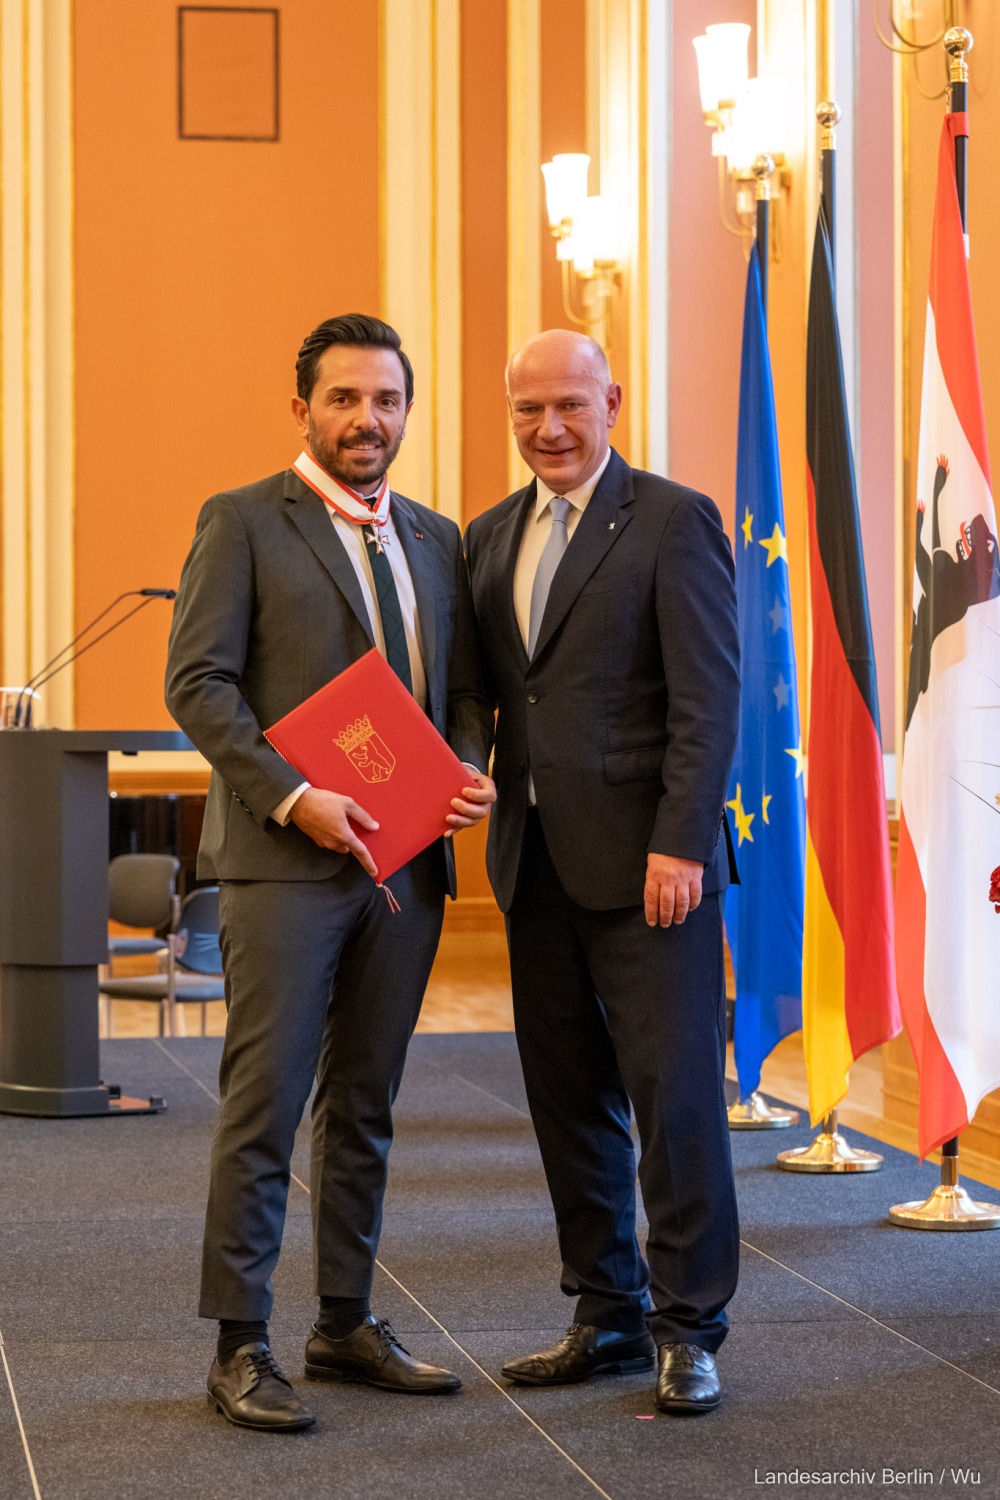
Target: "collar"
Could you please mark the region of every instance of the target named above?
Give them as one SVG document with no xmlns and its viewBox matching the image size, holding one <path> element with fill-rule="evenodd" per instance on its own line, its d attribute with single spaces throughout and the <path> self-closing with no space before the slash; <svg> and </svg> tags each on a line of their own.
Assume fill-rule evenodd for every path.
<svg viewBox="0 0 1000 1500">
<path fill-rule="evenodd" d="M 575 509 L 584 510 L 592 496 L 610 460 L 612 450 L 609 446 L 599 467 L 588 479 L 574 489 L 562 492 L 552 490 L 541 478 L 537 478 L 537 495 L 535 507 L 535 520 L 539 519 L 553 498 L 559 496 L 568 500 Z"/>
<path fill-rule="evenodd" d="M 389 518 L 390 498 L 387 475 L 385 475 L 377 492 L 369 497 L 362 496 L 327 472 L 306 449 L 302 451 L 291 467 L 305 484 L 322 498 L 331 509 L 355 524 L 385 526 Z"/>
</svg>

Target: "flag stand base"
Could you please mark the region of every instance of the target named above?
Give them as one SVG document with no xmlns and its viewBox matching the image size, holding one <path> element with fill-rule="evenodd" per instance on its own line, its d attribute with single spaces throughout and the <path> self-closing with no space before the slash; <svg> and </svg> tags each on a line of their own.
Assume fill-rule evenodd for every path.
<svg viewBox="0 0 1000 1500">
<path fill-rule="evenodd" d="M 778 1167 L 784 1171 L 813 1173 L 846 1173 L 875 1171 L 881 1167 L 883 1160 L 882 1155 L 850 1146 L 839 1132 L 837 1110 L 833 1109 L 823 1120 L 820 1131 L 809 1146 L 779 1153 L 776 1158 Z"/>
<path fill-rule="evenodd" d="M 941 1156 L 941 1183 L 925 1202 L 915 1201 L 896 1205 L 890 1209 L 889 1220 L 897 1226 L 914 1229 L 945 1231 L 974 1231 L 1000 1228 L 1000 1204 L 974 1202 L 959 1182 L 957 1155 Z"/>
<path fill-rule="evenodd" d="M 769 1106 L 758 1092 L 754 1091 L 749 1095 L 736 1101 L 728 1110 L 729 1130 L 760 1130 L 786 1128 L 798 1122 L 799 1116 L 797 1111 Z"/>
</svg>

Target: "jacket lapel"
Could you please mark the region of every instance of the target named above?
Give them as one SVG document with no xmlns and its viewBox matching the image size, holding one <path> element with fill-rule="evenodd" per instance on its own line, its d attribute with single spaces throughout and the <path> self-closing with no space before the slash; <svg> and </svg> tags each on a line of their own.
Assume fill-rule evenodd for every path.
<svg viewBox="0 0 1000 1500">
<path fill-rule="evenodd" d="M 529 517 L 533 512 L 537 497 L 537 483 L 533 478 L 511 509 L 509 514 L 493 531 L 490 548 L 491 559 L 488 574 L 493 580 L 493 612 L 499 628 L 508 639 L 523 669 L 527 668 L 528 658 L 518 622 L 514 602 L 514 577 L 524 529 Z"/>
<path fill-rule="evenodd" d="M 552 581 L 532 660 L 537 660 L 545 649 L 588 579 L 617 541 L 632 517 L 633 496 L 631 470 L 613 449 L 608 465 L 582 515 Z"/>
<path fill-rule="evenodd" d="M 430 677 L 435 658 L 437 601 L 440 593 L 440 570 L 436 565 L 432 548 L 417 538 L 417 518 L 408 500 L 391 491 L 391 513 L 393 524 L 407 563 L 413 585 L 424 663 L 425 674 Z"/>
<path fill-rule="evenodd" d="M 286 475 L 284 494 L 288 514 L 308 545 L 323 564 L 362 626 L 370 642 L 374 645 L 372 626 L 354 567 L 337 533 L 323 500 L 290 471 Z"/>
</svg>

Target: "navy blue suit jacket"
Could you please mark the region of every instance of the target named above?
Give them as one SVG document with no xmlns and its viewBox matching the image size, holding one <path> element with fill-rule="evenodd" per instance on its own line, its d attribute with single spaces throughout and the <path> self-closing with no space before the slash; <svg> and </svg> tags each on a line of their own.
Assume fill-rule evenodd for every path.
<svg viewBox="0 0 1000 1500">
<path fill-rule="evenodd" d="M 735 875 L 724 806 L 738 723 L 739 654 L 733 558 L 717 507 L 706 496 L 630 467 L 614 452 L 578 524 L 552 583 L 533 659 L 529 662 L 514 612 L 514 572 L 524 526 L 536 503 L 536 481 L 470 523 L 464 542 L 490 694 L 499 711 L 494 769 L 498 798 L 490 823 L 486 865 L 499 906 L 507 912 L 513 900 L 525 827 L 529 764 L 546 842 L 564 890 L 582 907 L 601 911 L 642 903 L 648 851 L 703 862 L 705 893 L 722 890 Z"/>
</svg>

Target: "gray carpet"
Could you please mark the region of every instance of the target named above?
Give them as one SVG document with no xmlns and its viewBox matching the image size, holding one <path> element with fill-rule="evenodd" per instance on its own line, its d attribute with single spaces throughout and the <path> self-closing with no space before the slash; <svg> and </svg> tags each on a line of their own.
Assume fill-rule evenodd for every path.
<svg viewBox="0 0 1000 1500">
<path fill-rule="evenodd" d="M 936 1235 L 893 1230 L 885 1219 L 891 1203 L 928 1195 L 938 1171 L 886 1146 L 883 1171 L 851 1178 L 794 1177 L 775 1170 L 775 1150 L 807 1141 L 809 1129 L 732 1135 L 744 1244 L 740 1287 L 731 1308 L 732 1332 L 720 1356 L 725 1402 L 712 1416 L 686 1422 L 654 1415 L 650 1376 L 609 1377 L 558 1390 L 514 1390 L 498 1379 L 504 1360 L 554 1341 L 570 1319 L 561 1292 L 553 1221 L 523 1094 L 512 1035 L 416 1037 L 400 1095 L 374 1306 L 420 1355 L 460 1372 L 464 1390 L 452 1398 L 404 1398 L 354 1386 L 301 1385 L 320 1420 L 310 1433 L 278 1439 L 233 1429 L 207 1407 L 203 1383 L 212 1352 L 212 1332 L 194 1315 L 219 1040 L 104 1043 L 104 1076 L 132 1094 L 165 1094 L 169 1112 L 154 1118 L 54 1122 L 0 1119 L 0 1500 L 115 1500 L 247 1496 L 415 1500 L 583 1500 L 589 1496 L 720 1500 L 778 1491 L 785 1495 L 1000 1495 L 1000 1234 Z M 311 1318 L 309 1197 L 293 1183 L 272 1331 L 276 1353 L 294 1378 Z M 308 1138 L 302 1128 L 293 1170 L 308 1182 Z M 855 1470 L 846 1482 L 770 1478 Z"/>
</svg>

